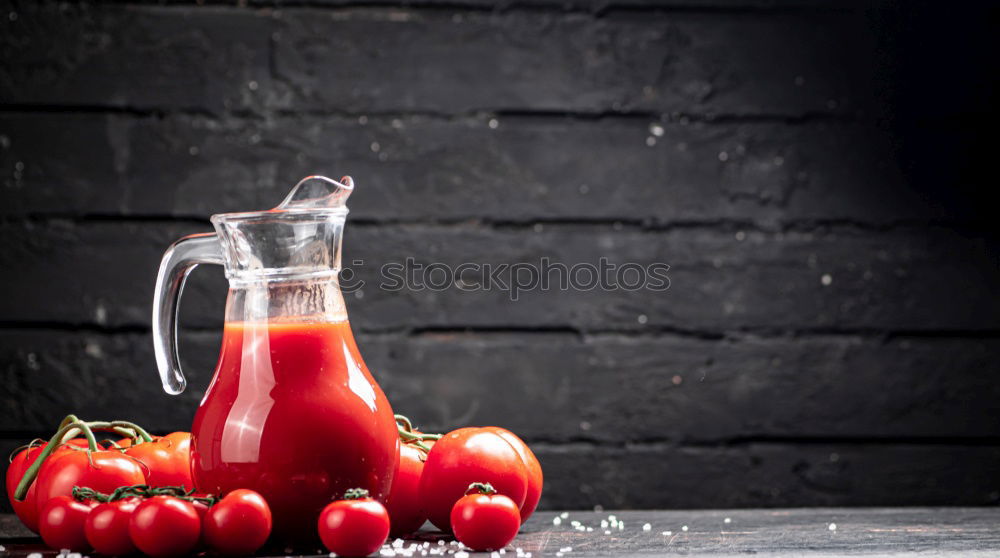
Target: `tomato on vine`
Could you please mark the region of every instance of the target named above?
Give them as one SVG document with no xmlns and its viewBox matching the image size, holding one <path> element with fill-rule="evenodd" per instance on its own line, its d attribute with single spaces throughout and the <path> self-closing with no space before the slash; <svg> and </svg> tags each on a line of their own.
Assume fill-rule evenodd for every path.
<svg viewBox="0 0 1000 558">
<path fill-rule="evenodd" d="M 139 462 L 116 451 L 73 451 L 60 452 L 45 460 L 41 467 L 36 482 L 36 495 L 37 505 L 42 506 L 51 499 L 60 496 L 71 496 L 74 486 L 87 487 L 100 492 L 111 492 L 119 487 L 146 483 L 146 477 L 142 466 Z"/>
<path fill-rule="evenodd" d="M 389 534 L 390 520 L 387 510 L 381 503 L 369 497 L 368 491 L 363 489 L 353 489 L 346 492 L 343 499 L 328 504 L 321 512 L 318 522 L 318 533 L 325 547 L 332 552 L 341 556 L 368 556 L 380 548 Z"/>
<path fill-rule="evenodd" d="M 203 539 L 213 550 L 226 555 L 252 555 L 268 540 L 272 527 L 272 514 L 267 502 L 258 492 L 246 489 L 239 489 L 231 492 L 209 509 L 203 518 Z"/>
<path fill-rule="evenodd" d="M 450 515 L 455 502 L 463 497 L 470 484 L 478 482 L 488 482 L 500 493 L 510 498 L 519 507 L 525 502 L 528 484 L 526 468 L 520 455 L 511 444 L 497 433 L 487 429 L 470 427 L 457 429 L 445 435 L 435 443 L 425 462 L 420 484 L 420 497 L 431 522 L 443 531 L 451 531 Z"/>
<path fill-rule="evenodd" d="M 466 495 L 456 502 L 450 514 L 450 519 L 455 537 L 466 546 L 476 551 L 488 551 L 502 549 L 516 537 L 521 521 L 517 505 L 508 497 L 500 494 L 488 483 L 473 483 L 469 487 Z"/>
<path fill-rule="evenodd" d="M 386 505 L 390 518 L 390 535 L 397 537 L 412 533 L 419 529 L 427 519 L 420 497 L 420 481 L 427 455 L 440 435 L 424 433 L 414 429 L 409 419 L 402 415 L 396 415 L 401 445 L 400 444 L 399 466 L 393 481 Z"/>
<path fill-rule="evenodd" d="M 402 536 L 412 533 L 421 527 L 426 519 L 420 499 L 419 485 L 424 463 L 425 454 L 418 448 L 409 444 L 401 444 L 400 451 L 399 467 L 393 480 L 386 506 L 391 520 L 391 527 L 390 531 L 393 536 Z"/>
<path fill-rule="evenodd" d="M 54 549 L 67 549 L 77 552 L 85 552 L 89 550 L 90 546 L 85 535 L 85 524 L 91 509 L 91 504 L 78 501 L 68 496 L 58 496 L 47 501 L 39 510 L 38 521 L 39 532 L 45 544 Z"/>
<path fill-rule="evenodd" d="M 169 435 L 131 445 L 124 450 L 125 454 L 138 460 L 148 468 L 148 484 L 155 487 L 164 486 L 183 486 L 189 489 L 194 489 L 190 460 L 190 433 L 176 432 Z"/>
<path fill-rule="evenodd" d="M 129 532 L 129 524 L 133 513 L 141 501 L 135 497 L 130 499 L 101 503 L 92 509 L 86 520 L 84 530 L 87 541 L 94 550 L 101 554 L 112 556 L 122 556 L 130 554 L 136 551 L 136 545 L 132 542 Z"/>
<path fill-rule="evenodd" d="M 129 534 L 136 547 L 143 553 L 156 558 L 185 555 L 191 552 L 198 544 L 201 532 L 201 521 L 198 513 L 192 503 L 172 496 L 154 496 L 138 505 L 131 515 L 129 526 Z"/>
</svg>

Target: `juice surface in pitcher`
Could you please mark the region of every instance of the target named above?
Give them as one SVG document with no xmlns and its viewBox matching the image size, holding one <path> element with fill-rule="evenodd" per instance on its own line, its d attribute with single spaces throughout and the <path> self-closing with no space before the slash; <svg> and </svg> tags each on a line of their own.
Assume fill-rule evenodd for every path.
<svg viewBox="0 0 1000 558">
<path fill-rule="evenodd" d="M 273 511 L 276 536 L 287 541 L 315 537 L 318 513 L 333 498 L 339 498 L 349 488 L 366 488 L 374 498 L 386 500 L 397 464 L 398 437 L 392 409 L 362 361 L 348 322 L 229 322 L 225 325 L 221 355 L 214 378 L 196 414 L 193 429 L 193 474 L 198 491 L 223 494 L 235 488 L 251 488 L 263 494 Z"/>
</svg>

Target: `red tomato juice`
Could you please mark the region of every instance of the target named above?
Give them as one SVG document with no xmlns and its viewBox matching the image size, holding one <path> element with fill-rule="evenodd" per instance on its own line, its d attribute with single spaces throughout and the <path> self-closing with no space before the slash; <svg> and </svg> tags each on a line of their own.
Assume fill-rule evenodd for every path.
<svg viewBox="0 0 1000 558">
<path fill-rule="evenodd" d="M 241 487 L 260 491 L 273 511 L 276 537 L 287 542 L 316 536 L 316 522 L 322 507 L 351 488 L 364 488 L 384 503 L 398 464 L 398 436 L 392 408 L 362 361 L 348 322 L 230 322 L 225 325 L 220 359 L 213 379 L 196 414 L 192 432 L 192 468 L 197 491 L 222 494 Z"/>
</svg>

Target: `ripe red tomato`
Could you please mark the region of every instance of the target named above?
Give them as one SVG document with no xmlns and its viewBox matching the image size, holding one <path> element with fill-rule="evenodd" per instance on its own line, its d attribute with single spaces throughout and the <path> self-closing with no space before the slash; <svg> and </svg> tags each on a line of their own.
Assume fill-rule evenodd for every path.
<svg viewBox="0 0 1000 558">
<path fill-rule="evenodd" d="M 25 472 L 34 462 L 46 444 L 41 445 L 29 447 L 18 452 L 11 461 L 6 473 L 6 493 L 15 513 L 25 526 L 34 532 L 38 532 L 38 509 L 35 496 L 37 483 L 33 482 L 29 488 L 24 501 L 17 501 L 14 496 L 17 488 Z"/>
<path fill-rule="evenodd" d="M 504 438 L 519 454 L 526 468 L 527 474 L 527 487 L 525 501 L 520 507 L 521 523 L 526 522 L 535 510 L 540 498 L 543 486 L 543 475 L 540 463 L 529 447 L 516 435 L 512 432 L 503 428 L 495 427 L 484 427 L 484 429 L 492 431 Z"/>
<path fill-rule="evenodd" d="M 148 467 L 148 484 L 153 487 L 172 486 L 183 486 L 188 489 L 194 488 L 191 470 L 190 445 L 190 433 L 176 432 L 164 437 L 157 438 L 150 442 L 143 442 L 130 446 L 125 450 L 125 454 L 139 460 Z"/>
<path fill-rule="evenodd" d="M 214 550 L 224 555 L 252 555 L 265 543 L 272 529 L 272 514 L 265 499 L 256 491 L 245 489 L 237 489 L 228 494 L 207 511 L 203 523 L 203 534 L 205 542 Z"/>
<path fill-rule="evenodd" d="M 528 485 L 526 468 L 520 456 L 510 443 L 495 432 L 479 428 L 461 428 L 445 435 L 435 443 L 425 462 L 420 484 L 420 498 L 431 522 L 443 531 L 451 531 L 450 516 L 454 503 L 464 495 L 471 483 L 488 482 L 501 494 L 506 495 L 519 506 L 524 503 Z"/>
<path fill-rule="evenodd" d="M 320 538 L 327 549 L 340 556 L 367 556 L 378 550 L 386 539 L 390 528 L 390 519 L 386 508 L 379 502 L 370 498 L 366 490 L 352 490 L 345 494 L 345 499 L 332 502 L 323 509 L 318 520 L 318 530 Z"/>
<path fill-rule="evenodd" d="M 38 516 L 38 525 L 40 534 L 46 545 L 53 549 L 67 549 L 77 552 L 87 552 L 90 548 L 85 533 L 85 523 L 91 510 L 91 504 L 78 501 L 68 496 L 60 496 L 49 500 L 42 507 Z"/>
<path fill-rule="evenodd" d="M 394 538 L 412 533 L 420 528 L 426 520 L 426 516 L 423 512 L 419 492 L 421 475 L 424 465 L 424 455 L 422 451 L 411 444 L 402 443 L 400 447 L 399 469 L 394 477 L 386 507 L 390 517 L 391 523 L 390 533 Z"/>
<path fill-rule="evenodd" d="M 201 532 L 201 522 L 197 511 L 190 502 L 169 496 L 155 496 L 138 505 L 132 514 L 129 525 L 129 533 L 133 542 L 142 553 L 155 557 L 181 556 L 190 553 L 198 544 Z"/>
<path fill-rule="evenodd" d="M 28 447 L 18 452 L 11 461 L 6 473 L 6 490 L 8 498 L 17 516 L 28 528 L 37 533 L 38 529 L 38 513 L 41 507 L 37 502 L 37 480 L 31 484 L 23 501 L 15 500 L 15 495 L 17 487 L 27 470 L 32 466 L 46 446 L 46 442 Z M 74 439 L 57 448 L 53 455 L 69 450 L 71 446 L 79 447 L 80 442 L 86 448 L 86 440 Z"/>
<path fill-rule="evenodd" d="M 129 525 L 132 514 L 140 502 L 139 498 L 103 503 L 98 505 L 92 509 L 86 520 L 84 532 L 87 540 L 92 548 L 99 553 L 110 556 L 122 556 L 130 554 L 136 551 L 136 545 L 132 542 L 129 532 Z"/>
<path fill-rule="evenodd" d="M 451 511 L 450 518 L 455 537 L 465 545 L 476 551 L 486 551 L 502 549 L 516 537 L 521 521 L 517 505 L 509 498 L 501 494 L 497 494 L 489 484 L 484 485 L 477 483 L 470 487 L 470 493 L 457 501 Z"/>
<path fill-rule="evenodd" d="M 71 496 L 74 486 L 88 487 L 99 492 L 112 493 L 117 487 L 146 483 L 146 479 L 142 466 L 134 459 L 127 457 L 116 451 L 94 451 L 88 456 L 88 451 L 66 450 L 51 455 L 43 464 L 35 481 L 36 489 L 36 504 L 40 510 L 49 499 L 59 496 Z"/>
</svg>

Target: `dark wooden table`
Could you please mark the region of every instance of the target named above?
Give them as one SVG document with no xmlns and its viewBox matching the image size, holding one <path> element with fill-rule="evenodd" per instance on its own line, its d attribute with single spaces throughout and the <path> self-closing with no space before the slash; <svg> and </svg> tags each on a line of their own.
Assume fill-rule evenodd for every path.
<svg viewBox="0 0 1000 558">
<path fill-rule="evenodd" d="M 953 556 L 975 557 L 1000 556 L 1000 508 L 888 508 L 856 509 L 835 508 L 831 509 L 792 509 L 680 511 L 539 512 L 525 526 L 523 531 L 505 552 L 504 558 L 554 556 L 566 558 L 581 558 L 595 556 L 643 556 L 666 555 L 705 556 L 745 555 L 764 556 L 896 556 L 914 553 L 928 557 Z M 463 558 L 462 549 L 435 532 L 425 532 L 415 541 L 391 541 L 382 550 L 382 556 L 439 556 Z M 0 515 L 0 557 L 21 557 L 37 551 L 48 556 L 56 553 L 46 549 L 10 515 Z"/>
</svg>

